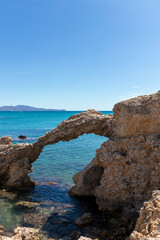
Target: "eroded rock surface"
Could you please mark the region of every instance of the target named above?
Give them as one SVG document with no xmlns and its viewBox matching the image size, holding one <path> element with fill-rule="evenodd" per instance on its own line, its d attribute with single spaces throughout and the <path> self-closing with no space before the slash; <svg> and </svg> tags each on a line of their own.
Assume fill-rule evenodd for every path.
<svg viewBox="0 0 160 240">
<path fill-rule="evenodd" d="M 34 185 L 34 184 L 28 175 L 32 170 L 32 166 L 31 163 L 35 161 L 38 157 L 43 148 L 41 145 L 24 143 L 13 145 L 12 143 L 12 139 L 9 137 L 3 137 L 1 138 L 0 139 L 0 186 L 1 188 L 14 189 L 20 190 L 21 189 L 27 189 Z"/>
<path fill-rule="evenodd" d="M 0 240 L 39 240 L 39 230 L 34 228 L 18 227 L 14 230 L 14 235 L 13 237 L 1 236 L 0 235 Z"/>
<path fill-rule="evenodd" d="M 114 112 L 115 125 L 113 130 L 113 134 L 115 138 L 129 137 L 137 135 L 146 135 L 154 133 L 160 133 L 160 90 L 158 93 L 154 94 L 141 96 L 120 102 L 115 105 L 113 110 Z"/>
<path fill-rule="evenodd" d="M 129 138 L 118 139 L 113 141 L 109 140 L 103 143 L 100 149 L 97 150 L 96 156 L 88 166 L 83 170 L 75 175 L 73 179 L 76 184 L 70 191 L 70 195 L 76 195 L 95 196 L 100 209 L 104 210 L 107 209 L 111 209 L 128 204 L 137 204 L 137 202 L 142 202 L 150 198 L 153 190 L 159 188 L 160 180 L 160 134 L 151 134 L 153 135 L 143 136 L 142 135 Z M 94 181 L 93 174 L 96 176 Z M 92 169 L 95 169 L 94 174 Z"/>
<path fill-rule="evenodd" d="M 140 215 L 137 221 L 135 229 L 131 235 L 130 238 L 130 240 L 156 240 L 154 239 L 159 240 L 160 238 L 160 190 L 159 192 L 158 190 L 153 192 L 152 197 L 148 202 L 144 202 L 142 209 L 140 211 Z"/>
</svg>

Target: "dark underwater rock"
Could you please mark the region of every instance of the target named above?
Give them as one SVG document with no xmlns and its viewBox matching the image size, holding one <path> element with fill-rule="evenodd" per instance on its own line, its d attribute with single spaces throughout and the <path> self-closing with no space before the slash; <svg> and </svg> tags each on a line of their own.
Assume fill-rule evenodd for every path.
<svg viewBox="0 0 160 240">
<path fill-rule="evenodd" d="M 26 139 L 26 136 L 25 135 L 21 135 L 17 137 L 20 139 Z"/>
</svg>

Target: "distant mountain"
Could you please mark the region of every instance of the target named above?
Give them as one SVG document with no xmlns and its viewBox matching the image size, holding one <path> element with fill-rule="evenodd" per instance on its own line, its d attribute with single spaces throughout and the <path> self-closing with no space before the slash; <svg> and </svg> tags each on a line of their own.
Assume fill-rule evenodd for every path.
<svg viewBox="0 0 160 240">
<path fill-rule="evenodd" d="M 30 106 L 24 105 L 19 105 L 15 106 L 4 106 L 0 107 L 0 111 L 67 111 L 64 109 L 52 109 L 38 108 Z"/>
</svg>

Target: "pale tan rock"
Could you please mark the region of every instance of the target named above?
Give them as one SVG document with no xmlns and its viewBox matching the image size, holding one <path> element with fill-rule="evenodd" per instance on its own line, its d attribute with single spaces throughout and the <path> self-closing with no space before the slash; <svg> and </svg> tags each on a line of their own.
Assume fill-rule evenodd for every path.
<svg viewBox="0 0 160 240">
<path fill-rule="evenodd" d="M 92 223 L 94 219 L 93 218 L 91 214 L 92 213 L 86 213 L 84 214 L 75 221 L 76 225 L 81 226 L 88 225 Z"/>
<path fill-rule="evenodd" d="M 77 240 L 91 240 L 93 239 L 86 237 L 82 236 Z"/>
<path fill-rule="evenodd" d="M 130 240 L 135 240 L 139 239 L 144 240 L 149 240 L 160 239 L 160 190 L 159 192 L 158 190 L 153 192 L 152 197 L 148 202 L 144 202 L 143 206 L 140 211 L 140 215 L 137 221 L 135 229 L 130 236 Z"/>
<path fill-rule="evenodd" d="M 19 190 L 22 189 L 26 189 L 34 185 L 34 183 L 33 183 L 28 175 L 32 170 L 32 166 L 31 163 L 35 161 L 38 157 L 43 148 L 42 146 L 34 146 L 34 144 L 23 143 L 19 144 L 13 145 L 10 137 L 6 137 L 4 138 L 0 138 L 0 186 L 1 188 L 14 189 L 14 188 Z"/>
<path fill-rule="evenodd" d="M 78 173 L 73 177 L 74 181 L 77 184 L 69 191 L 70 195 L 82 195 L 87 196 L 91 195 L 95 196 L 100 209 L 104 210 L 106 209 L 111 210 L 118 207 L 131 203 L 133 204 L 138 202 L 142 202 L 150 198 L 153 190 L 158 189 L 160 180 L 160 166 L 159 162 L 160 156 L 160 139 L 159 134 L 154 134 L 145 137 L 143 136 L 139 136 L 128 138 L 118 139 L 113 141 L 109 140 L 103 143 L 100 149 L 97 150 L 96 156 L 92 161 L 85 169 Z M 95 184 L 90 184 L 84 181 L 86 176 L 93 167 L 97 168 L 99 166 L 104 169 L 98 174 L 101 174 L 101 180 Z M 92 174 L 90 181 L 94 183 Z M 94 177 L 97 178 L 96 171 L 95 172 Z M 89 182 L 89 175 L 88 180 Z"/>
<path fill-rule="evenodd" d="M 18 227 L 14 230 L 15 237 L 16 236 L 20 235 L 19 236 L 23 239 L 21 240 L 39 240 L 39 235 L 38 237 L 39 231 L 39 230 L 34 228 Z"/>
<path fill-rule="evenodd" d="M 14 234 L 16 234 L 12 237 L 0 236 L 0 240 L 39 240 L 39 230 L 34 228 L 18 227 L 14 230 Z"/>
<path fill-rule="evenodd" d="M 113 131 L 114 138 L 118 138 L 134 136 L 141 135 L 146 135 L 160 132 L 160 92 L 157 92 L 159 93 L 141 96 L 120 102 L 115 105 L 113 110 L 114 112 L 115 125 Z"/>
</svg>

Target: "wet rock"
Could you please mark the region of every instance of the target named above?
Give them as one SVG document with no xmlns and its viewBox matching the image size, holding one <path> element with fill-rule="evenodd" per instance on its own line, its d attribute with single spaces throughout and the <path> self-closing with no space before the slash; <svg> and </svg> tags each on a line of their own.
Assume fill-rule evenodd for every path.
<svg viewBox="0 0 160 240">
<path fill-rule="evenodd" d="M 25 135 L 21 135 L 17 137 L 20 139 L 26 139 L 26 136 Z"/>
<path fill-rule="evenodd" d="M 28 209 L 33 208 L 38 206 L 41 204 L 34 202 L 20 201 L 16 203 L 16 206 L 30 208 Z"/>
<path fill-rule="evenodd" d="M 3 189 L 1 190 L 0 191 L 0 197 L 6 198 L 10 200 L 15 200 L 17 197 L 17 193 L 6 191 L 8 190 Z"/>
<path fill-rule="evenodd" d="M 39 183 L 37 182 L 34 184 L 39 185 L 45 185 L 43 186 L 48 185 L 58 185 L 58 183 L 57 182 L 53 182 L 49 181 L 51 182 L 45 182 Z"/>
<path fill-rule="evenodd" d="M 77 219 L 75 223 L 77 224 L 75 225 L 81 226 L 88 225 L 92 223 L 93 222 L 93 218 L 91 214 L 92 213 L 86 213 L 84 214 L 80 217 Z"/>
<path fill-rule="evenodd" d="M 70 236 L 72 240 L 73 239 L 76 239 L 79 235 L 80 233 L 76 231 L 73 231 Z"/>
<path fill-rule="evenodd" d="M 37 228 L 41 228 L 45 223 L 47 219 L 49 216 L 49 214 L 33 213 L 28 213 L 24 215 L 23 220 L 23 224 L 29 225 L 29 226 Z"/>
<path fill-rule="evenodd" d="M 7 231 L 7 229 L 2 225 L 0 225 L 0 235 L 4 235 Z"/>
</svg>

